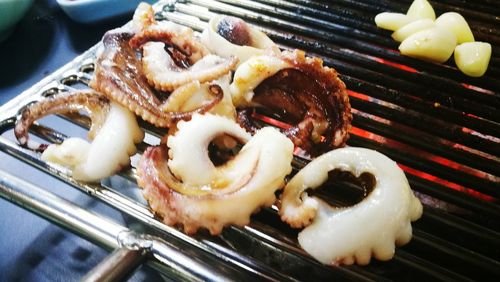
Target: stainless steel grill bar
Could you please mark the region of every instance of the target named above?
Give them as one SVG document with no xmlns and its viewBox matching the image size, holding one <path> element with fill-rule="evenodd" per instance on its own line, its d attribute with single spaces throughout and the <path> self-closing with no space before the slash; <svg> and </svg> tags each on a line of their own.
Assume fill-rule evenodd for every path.
<svg viewBox="0 0 500 282">
<path fill-rule="evenodd" d="M 435 134 L 441 135 L 442 137 L 475 147 L 479 147 L 485 151 L 494 150 L 490 152 L 495 155 L 498 153 L 496 143 L 487 139 L 483 139 L 473 135 L 466 134 L 454 126 L 445 124 L 438 119 L 429 118 L 425 115 L 423 116 L 407 109 L 399 108 L 394 109 L 355 98 L 351 96 L 351 103 L 356 107 L 380 115 L 389 119 L 404 123 L 412 127 Z M 457 181 L 467 186 L 473 185 L 484 192 L 488 191 L 496 194 L 499 190 L 495 187 L 499 185 L 472 176 L 464 178 L 462 176 L 458 177 L 455 170 L 451 170 L 438 164 L 430 163 L 426 163 L 425 168 L 431 168 L 433 173 L 443 177 L 446 179 L 450 177 L 453 181 Z M 178 6 L 180 12 L 186 13 L 203 17 L 208 17 L 207 13 L 203 14 L 202 10 L 196 6 L 182 5 Z M 403 157 L 410 162 L 405 164 L 414 165 L 420 165 L 421 161 L 414 161 L 414 156 L 407 158 L 404 156 L 395 156 L 401 159 Z M 413 138 L 422 147 L 426 144 L 422 142 L 421 136 L 416 135 L 414 136 L 408 135 L 408 138 Z M 175 21 L 180 19 L 175 18 L 176 14 L 166 13 L 167 18 Z M 191 22 L 198 27 L 203 25 L 199 22 Z M 498 130 L 498 124 L 492 128 Z M 327 63 L 332 60 L 324 58 Z M 336 67 L 339 67 L 334 62 L 331 63 Z M 462 157 L 468 154 L 466 153 L 459 156 Z M 357 69 L 356 72 L 362 71 L 362 69 Z M 356 83 L 352 88 L 356 89 Z M 398 100 L 406 100 L 399 97 Z M 429 127 L 433 123 L 437 125 Z M 378 91 L 374 91 L 369 93 L 371 94 Z M 449 152 L 454 149 L 448 149 Z M 394 126 L 391 124 L 393 131 Z"/>
<path fill-rule="evenodd" d="M 450 189 L 436 183 L 426 180 L 414 175 L 408 174 L 407 176 L 411 186 L 415 190 L 436 198 L 458 206 L 470 211 L 479 213 L 494 219 L 500 218 L 500 207 L 495 203 L 485 201 L 480 199 L 474 198 L 462 192 Z"/>
<path fill-rule="evenodd" d="M 389 156 L 399 163 L 413 167 L 422 171 L 426 171 L 440 177 L 465 186 L 466 187 L 473 187 L 476 191 L 496 197 L 500 197 L 500 183 L 496 183 L 484 178 L 468 174 L 461 174 L 457 173 L 457 170 L 445 165 L 440 164 L 419 156 L 403 153 L 398 150 L 394 150 L 390 145 L 377 143 L 367 138 L 352 135 L 348 143 L 353 146 L 368 147 L 373 148 Z"/>
<path fill-rule="evenodd" d="M 288 19 L 292 19 L 298 22 L 306 22 L 318 28 L 350 36 L 364 40 L 380 42 L 378 43 L 381 45 L 393 47 L 396 45 L 393 40 L 389 40 L 387 37 L 383 37 L 372 32 L 366 32 L 356 26 L 355 28 L 345 24 L 337 24 L 337 21 L 329 21 L 320 19 L 317 17 L 311 17 L 303 14 L 301 17 L 297 17 L 297 14 L 283 9 L 281 5 L 277 6 L 273 6 L 262 4 L 257 1 L 235 0 L 221 0 L 218 2 L 221 2 L 249 9 L 256 9 L 263 13 L 280 16 Z M 367 23 L 358 23 L 363 27 Z M 342 18 L 336 18 L 336 20 L 342 20 Z M 373 25 L 371 25 L 371 26 L 373 30 Z"/>
<path fill-rule="evenodd" d="M 342 77 L 345 82 L 352 86 L 352 90 L 362 93 L 366 93 L 374 97 L 400 106 L 406 108 L 412 108 L 419 112 L 447 121 L 494 136 L 500 136 L 500 130 L 497 123 L 484 119 L 480 119 L 465 115 L 461 112 L 455 109 L 440 105 L 436 108 L 436 102 L 432 102 L 427 99 L 421 99 L 425 97 L 414 96 L 408 93 L 402 91 L 398 91 L 392 88 L 386 88 L 371 82 L 348 75 L 343 74 Z"/>
<path fill-rule="evenodd" d="M 394 260 L 382 263 L 374 261 L 367 267 L 334 267 L 322 265 L 312 259 L 299 248 L 296 241 L 297 231 L 282 223 L 272 210 L 266 209 L 254 217 L 251 225 L 244 228 L 228 227 L 217 237 L 202 233 L 191 237 L 163 224 L 144 206 L 110 186 L 82 184 L 74 181 L 57 168 L 43 162 L 38 156 L 20 148 L 8 139 L 0 136 L 0 150 L 28 163 L 127 214 L 162 235 L 169 243 L 147 236 L 130 240 L 142 242 L 148 251 L 148 262 L 161 269 L 173 279 L 217 279 L 221 277 L 243 280 L 323 280 L 335 278 L 357 280 L 450 280 L 465 281 L 485 275 L 497 276 L 500 257 L 498 238 L 500 210 L 498 203 L 498 141 L 500 130 L 497 108 L 500 102 L 498 72 L 499 61 L 494 52 L 488 76 L 481 79 L 466 78 L 450 66 L 430 64 L 402 56 L 377 44 L 377 38 L 389 36 L 371 25 L 374 14 L 387 10 L 403 10 L 409 2 L 340 0 L 333 3 L 326 1 L 294 0 L 288 2 L 280 0 L 237 1 L 229 0 L 218 1 L 189 0 L 170 3 L 158 16 L 201 30 L 214 12 L 240 16 L 261 28 L 286 48 L 300 48 L 324 59 L 325 64 L 336 68 L 350 89 L 359 93 L 350 95 L 355 117 L 353 125 L 369 135 L 353 131 L 350 143 L 378 149 L 409 168 L 419 170 L 408 174 L 411 187 L 437 203 L 436 208 L 426 207 L 423 217 L 414 226 L 414 239 L 409 245 L 398 249 Z M 0 115 L 0 134 L 11 130 L 19 107 L 44 96 L 85 86 L 91 76 L 94 54 L 92 49 L 2 108 Z M 64 134 L 43 126 L 35 126 L 32 131 L 41 138 L 54 142 L 65 138 Z M 460 0 L 446 0 L 440 7 L 465 9 Z M 87 120 L 67 115 L 66 120 L 87 128 Z M 497 21 L 486 13 L 471 13 L 479 21 Z M 119 174 L 126 179 L 135 182 L 134 168 Z M 434 182 L 419 173 L 420 171 L 450 182 Z M 355 31 L 359 34 L 372 33 L 365 38 L 359 37 L 355 40 L 346 31 Z M 410 73 L 382 60 L 412 68 L 417 72 Z M 119 254 L 102 264 L 105 273 Z M 142 124 L 153 135 L 162 135 L 148 124 Z M 307 163 L 295 158 L 294 165 L 298 168 Z M 175 262 L 170 261 L 180 253 L 188 255 Z M 470 192 L 453 190 L 458 183 Z M 481 36 L 490 35 L 482 28 Z M 196 265 L 206 266 L 198 272 Z M 348 185 L 337 189 L 353 189 Z M 492 5 L 490 0 L 481 7 Z M 450 166 L 447 162 L 455 163 L 458 167 Z M 466 88 L 462 83 L 474 86 Z"/>
<path fill-rule="evenodd" d="M 117 237 L 120 233 L 128 231 L 128 229 L 109 220 L 104 219 L 81 208 L 36 186 L 0 170 L 0 196 L 20 206 L 77 234 L 108 249 L 114 249 L 120 247 Z"/>
<path fill-rule="evenodd" d="M 422 91 L 423 97 L 418 97 L 390 88 L 386 88 L 366 81 L 366 78 L 374 77 L 374 81 L 378 82 L 389 79 L 376 72 L 370 72 L 362 68 L 355 68 L 350 64 L 339 63 L 339 60 L 334 60 L 321 56 L 327 64 L 331 65 L 343 72 L 342 77 L 348 84 L 349 88 L 400 105 L 406 109 L 391 109 L 387 112 L 386 107 L 377 106 L 379 110 L 374 113 L 381 113 L 385 116 L 390 113 L 397 113 L 388 117 L 399 122 L 403 122 L 414 128 L 419 128 L 425 131 L 429 131 L 444 138 L 470 146 L 477 147 L 486 152 L 490 151 L 497 155 L 497 145 L 487 139 L 464 133 L 455 126 L 457 123 L 476 130 L 497 136 L 500 130 L 498 124 L 485 120 L 474 118 L 454 109 L 445 106 L 449 97 L 443 97 L 442 103 L 436 108 L 436 102 L 431 103 L 425 101 L 429 99 L 440 101 L 439 97 L 428 91 Z M 169 19 L 199 29 L 204 28 L 204 23 L 188 18 L 183 18 L 174 13 L 165 13 L 164 16 Z M 196 15 L 204 18 L 211 16 L 198 7 L 180 4 L 176 6 L 180 12 Z M 363 109 L 374 112 L 373 104 L 353 99 L 362 106 L 366 105 Z M 400 84 L 405 87 L 409 87 L 405 81 L 390 78 L 390 85 Z M 463 101 L 462 105 L 470 111 L 475 111 L 471 101 Z M 406 108 L 418 109 L 417 114 L 426 114 L 423 116 L 416 116 L 413 111 L 409 112 Z M 454 108 L 462 102 L 453 99 Z M 275 31 L 267 30 L 273 36 L 280 34 Z M 296 37 L 285 42 L 290 43 L 298 41 Z M 338 55 L 331 54 L 332 56 L 344 58 L 346 54 Z M 350 73 L 364 78 L 360 79 L 348 75 Z M 427 123 L 433 123 L 437 126 L 428 127 Z M 299 47 L 306 49 L 311 46 L 304 45 Z M 484 114 L 484 108 L 476 109 Z M 289 38 L 286 34 L 279 38 Z M 422 122 L 422 118 L 426 118 L 426 122 Z M 426 117 L 431 114 L 433 118 Z M 443 120 L 449 121 L 449 123 L 443 122 Z"/>
<path fill-rule="evenodd" d="M 199 0 L 189 0 L 190 3 L 206 7 L 213 11 L 230 14 L 241 17 L 255 23 L 270 25 L 275 29 L 287 30 L 294 33 L 295 35 L 300 34 L 311 37 L 320 42 L 334 42 L 343 48 L 356 50 L 366 54 L 370 54 L 379 57 L 392 59 L 392 57 L 398 57 L 405 62 L 409 60 L 408 58 L 390 50 L 386 49 L 367 41 L 353 39 L 317 28 L 316 27 L 281 18 L 281 14 L 275 13 L 271 16 L 264 15 L 261 10 L 244 9 L 239 7 L 215 1 Z M 496 105 L 500 103 L 499 98 L 491 95 L 486 95 L 470 89 L 465 88 L 453 81 L 447 81 L 443 78 L 436 80 L 430 76 L 420 75 L 416 76 L 415 74 L 402 72 L 397 70 L 398 74 L 409 77 L 413 77 L 412 81 L 418 83 L 407 88 L 412 92 L 412 88 L 421 89 L 421 92 L 430 91 L 428 86 L 432 86 L 438 92 L 447 91 L 441 95 L 456 95 L 468 99 L 476 99 Z M 427 78 L 426 88 L 422 87 L 420 83 Z M 318 42 L 315 42 L 305 49 L 310 50 L 314 45 L 318 46 Z M 331 49 L 325 47 L 321 48 L 325 50 Z M 298 14 L 296 19 L 300 18 Z M 344 55 L 340 58 L 344 59 Z"/>
<path fill-rule="evenodd" d="M 179 279 L 193 281 L 222 281 L 227 279 L 218 275 L 219 271 L 209 262 L 199 260 L 194 257 L 183 254 L 181 249 L 171 246 L 161 239 L 147 235 L 136 234 L 132 231 L 110 220 L 94 214 L 77 206 L 72 203 L 46 191 L 36 186 L 0 170 L 0 196 L 66 229 L 107 249 L 113 249 L 122 248 L 141 251 L 141 253 L 119 251 L 113 255 L 101 266 L 97 270 L 109 270 L 110 265 L 119 266 L 121 259 L 128 259 L 123 267 L 139 264 L 143 256 L 149 252 L 160 264 L 153 264 L 165 273 Z M 98 278 L 91 274 L 85 278 L 91 279 Z M 119 275 L 110 272 L 110 276 Z"/>
<path fill-rule="evenodd" d="M 313 8 L 313 3 L 309 3 L 300 5 L 292 1 L 276 0 L 256 0 L 259 2 L 267 4 L 298 13 L 305 14 L 313 17 L 327 20 L 332 22 L 336 22 L 372 33 L 382 35 L 386 38 L 386 32 L 378 28 L 372 24 L 369 23 L 372 17 L 364 13 L 344 7 L 338 5 L 337 1 L 328 4 L 330 9 L 319 8 Z M 339 9 L 331 9 L 336 7 Z M 393 42 L 390 46 L 394 46 Z"/>
<path fill-rule="evenodd" d="M 86 276 L 82 278 L 81 282 L 93 282 L 116 281 L 123 281 L 138 267 L 142 264 L 145 258 L 145 252 L 142 250 L 134 250 L 123 248 L 119 248 L 112 252 L 108 257 L 89 272 Z"/>
<path fill-rule="evenodd" d="M 263 268 L 259 268 L 255 264 L 248 265 L 246 260 L 237 256 L 231 257 L 222 254 L 212 247 L 169 226 L 165 225 L 155 218 L 153 214 L 142 205 L 124 196 L 109 188 L 99 185 L 84 184 L 76 181 L 62 172 L 39 159 L 28 151 L 21 149 L 16 145 L 10 141 L 0 136 L 0 151 L 3 151 L 51 175 L 84 192 L 125 213 L 143 223 L 162 232 L 164 238 L 168 238 L 169 242 L 176 242 L 186 244 L 185 248 L 194 248 L 198 251 L 205 252 L 209 254 L 206 259 L 210 260 L 214 266 L 219 267 L 219 272 L 224 270 L 229 277 L 238 277 L 241 281 L 249 279 L 248 276 L 269 280 L 287 280 L 285 275 L 278 272 Z M 199 253 L 198 256 L 204 256 Z"/>
<path fill-rule="evenodd" d="M 413 235 L 414 243 L 408 246 L 417 249 L 433 249 L 427 253 L 427 256 L 438 256 L 443 258 L 442 266 L 457 266 L 461 274 L 477 277 L 484 273 L 489 273 L 495 276 L 500 276 L 500 262 L 482 255 L 470 250 L 436 237 L 421 230 L 415 229 Z"/>
</svg>

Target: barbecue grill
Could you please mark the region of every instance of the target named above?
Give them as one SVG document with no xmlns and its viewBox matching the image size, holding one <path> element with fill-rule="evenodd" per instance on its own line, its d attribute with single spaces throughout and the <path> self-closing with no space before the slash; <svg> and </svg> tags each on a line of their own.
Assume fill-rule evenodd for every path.
<svg viewBox="0 0 500 282">
<path fill-rule="evenodd" d="M 141 264 L 148 264 L 162 272 L 167 278 L 177 280 L 324 280 L 328 279 L 359 280 L 496 280 L 500 278 L 500 126 L 500 29 L 500 2 L 496 0 L 471 1 L 445 0 L 431 3 L 438 14 L 448 11 L 458 11 L 468 20 L 477 40 L 490 42 L 494 48 L 489 69 L 483 78 L 471 78 L 460 73 L 453 64 L 432 64 L 400 55 L 390 33 L 376 28 L 373 19 L 376 14 L 385 11 L 405 12 L 411 1 L 339 0 L 335 1 L 285 0 L 224 0 L 220 1 L 188 0 L 184 1 L 163 1 L 155 5 L 157 19 L 173 21 L 201 31 L 215 12 L 237 16 L 265 31 L 282 48 L 299 48 L 323 59 L 325 64 L 336 69 L 349 90 L 354 120 L 348 145 L 375 149 L 389 156 L 403 168 L 413 189 L 424 204 L 423 218 L 413 224 L 413 240 L 397 250 L 394 258 L 386 263 L 374 260 L 367 266 L 329 266 L 318 263 L 301 250 L 296 241 L 297 232 L 280 221 L 275 208 L 265 209 L 253 217 L 250 225 L 245 227 L 228 227 L 217 237 L 204 232 L 188 236 L 158 220 L 142 201 L 124 193 L 120 186 L 111 181 L 94 184 L 79 183 L 68 176 L 63 168 L 42 161 L 37 154 L 19 147 L 13 137 L 13 125 L 20 110 L 29 103 L 57 93 L 85 87 L 92 75 L 94 59 L 98 44 L 0 108 L 0 150 L 86 193 L 147 226 L 150 233 L 134 231 L 100 215 L 89 212 L 35 185 L 0 171 L 0 194 L 3 198 L 37 214 L 112 252 L 109 256 L 84 278 L 91 280 L 125 278 Z M 336 179 L 333 189 L 326 189 L 322 196 L 340 204 L 351 203 L 363 193 L 361 188 L 343 179 Z M 48 142 L 58 142 L 66 138 L 65 128 L 53 128 L 40 123 L 32 127 L 32 134 Z M 160 138 L 161 132 L 143 123 L 147 136 L 139 151 Z M 90 120 L 77 114 L 57 117 L 83 128 L 88 128 Z M 114 177 L 124 182 L 136 183 L 134 167 Z M 307 162 L 297 157 L 293 166 L 298 169 Z"/>
</svg>

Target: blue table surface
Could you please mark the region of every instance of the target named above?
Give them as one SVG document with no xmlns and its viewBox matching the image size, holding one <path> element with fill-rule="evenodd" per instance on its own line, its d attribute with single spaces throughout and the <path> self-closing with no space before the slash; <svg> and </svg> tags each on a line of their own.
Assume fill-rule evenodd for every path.
<svg viewBox="0 0 500 282">
<path fill-rule="evenodd" d="M 65 15 L 54 0 L 37 0 L 28 13 L 18 25 L 10 38 L 0 44 L 0 106 L 65 64 L 98 42 L 106 30 L 123 25 L 132 15 L 128 15 L 92 25 L 84 25 L 73 22 Z M 109 254 L 107 251 L 33 214 L 5 200 L 0 198 L 0 281 L 73 281 L 78 280 Z M 124 225 L 124 216 L 115 210 L 21 162 L 5 154 L 0 151 L 0 169 L 20 177 L 74 202 L 87 209 L 101 213 Z M 148 267 L 144 267 L 129 279 L 133 281 L 156 281 L 162 278 Z"/>
</svg>

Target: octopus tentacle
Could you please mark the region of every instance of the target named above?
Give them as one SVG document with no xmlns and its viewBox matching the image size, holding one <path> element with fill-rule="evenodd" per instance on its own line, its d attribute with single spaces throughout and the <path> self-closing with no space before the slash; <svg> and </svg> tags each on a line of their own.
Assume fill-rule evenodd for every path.
<svg viewBox="0 0 500 282">
<path fill-rule="evenodd" d="M 93 91 L 84 91 L 73 93 L 66 93 L 52 96 L 30 105 L 23 110 L 18 119 L 14 131 L 15 135 L 21 145 L 26 146 L 43 153 L 41 157 L 44 160 L 54 162 L 70 168 L 73 176 L 76 180 L 95 181 L 109 176 L 130 163 L 130 156 L 136 152 L 135 144 L 140 142 L 144 135 L 137 123 L 135 116 L 129 111 L 115 103 L 111 102 L 105 97 Z M 88 136 L 93 141 L 90 143 L 80 138 L 67 138 L 62 144 L 42 145 L 29 145 L 29 138 L 28 131 L 33 122 L 47 115 L 65 113 L 72 113 L 85 110 L 89 113 L 92 123 Z"/>
<path fill-rule="evenodd" d="M 144 134 L 137 123 L 135 115 L 117 103 L 111 102 L 109 111 L 103 124 L 93 139 L 91 143 L 79 138 L 71 138 L 67 139 L 61 144 L 52 144 L 44 151 L 41 157 L 44 160 L 54 162 L 70 168 L 74 179 L 84 181 L 93 182 L 110 176 L 130 164 L 130 157 L 137 152 L 136 144 L 142 141 Z"/>
<path fill-rule="evenodd" d="M 221 58 L 215 55 L 208 55 L 199 60 L 193 65 L 188 68 L 179 67 L 174 60 L 164 49 L 164 43 L 156 42 L 148 42 L 143 47 L 143 56 L 142 60 L 146 76 L 149 82 L 157 88 L 163 91 L 171 91 L 182 85 L 196 80 L 201 83 L 210 81 L 218 78 L 234 69 L 237 63 L 237 59 L 233 57 L 228 59 Z"/>
<path fill-rule="evenodd" d="M 146 43 L 151 41 L 162 42 L 178 51 L 187 57 L 189 64 L 193 64 L 211 52 L 201 43 L 197 40 L 192 29 L 175 23 L 166 21 L 158 22 L 154 19 L 154 12 L 151 5 L 145 3 L 141 3 L 136 10 L 133 17 L 132 26 L 136 33 L 131 39 L 129 43 L 132 48 L 139 48 Z"/>
<path fill-rule="evenodd" d="M 195 81 L 186 84 L 178 88 L 170 94 L 168 98 L 162 106 L 163 111 L 167 112 L 176 111 L 188 111 L 199 107 L 212 96 L 214 96 L 218 93 L 222 93 L 223 97 L 221 101 L 207 112 L 226 117 L 235 121 L 236 114 L 236 110 L 232 102 L 231 95 L 229 89 L 230 76 L 229 74 L 210 82 L 202 83 Z"/>
<path fill-rule="evenodd" d="M 153 8 L 150 4 L 143 2 L 141 2 L 136 9 L 134 13 L 131 25 L 132 30 L 137 34 L 146 28 L 155 24 L 156 24 L 156 22 Z"/>
<path fill-rule="evenodd" d="M 253 138 L 234 122 L 222 117 L 207 114 L 203 116 L 195 115 L 190 122 L 182 122 L 178 123 L 179 131 L 173 136 L 169 137 L 167 144 L 171 146 L 170 150 L 165 146 L 151 147 L 146 150 L 138 165 L 139 184 L 144 190 L 144 195 L 153 210 L 162 217 L 164 222 L 169 225 L 182 225 L 186 233 L 194 233 L 200 228 L 206 228 L 214 235 L 220 233 L 224 226 L 229 224 L 248 225 L 250 215 L 262 206 L 270 206 L 275 200 L 275 191 L 284 184 L 284 177 L 290 173 L 293 145 L 285 136 L 271 128 L 260 129 Z M 207 147 L 211 139 L 221 133 L 229 134 L 243 141 L 249 140 L 235 157 L 222 166 L 215 166 L 208 157 Z"/>
<path fill-rule="evenodd" d="M 251 139 L 251 135 L 242 128 L 237 125 L 234 121 L 217 116 L 208 114 L 204 116 L 196 116 L 192 122 L 182 122 L 178 124 L 179 131 L 174 135 L 168 138 L 167 146 L 170 148 L 169 155 L 170 159 L 168 163 L 170 170 L 180 179 L 185 183 L 193 185 L 203 185 L 210 182 L 219 175 L 223 174 L 211 161 L 206 151 L 210 142 L 215 138 L 225 133 L 229 133 L 233 137 L 243 143 L 247 143 Z M 198 162 L 193 162 L 193 156 L 197 156 Z M 189 145 L 184 144 L 189 140 Z"/>
<path fill-rule="evenodd" d="M 130 39 L 129 44 L 132 48 L 142 48 L 143 54 L 142 60 L 146 76 L 150 84 L 160 91 L 172 91 L 176 88 L 182 85 L 196 80 L 201 83 L 213 80 L 227 73 L 233 69 L 237 63 L 237 59 L 233 57 L 226 59 L 213 55 L 210 55 L 210 51 L 201 43 L 195 37 L 192 29 L 170 22 L 159 22 L 148 20 L 153 18 L 153 10 L 146 5 L 142 5 L 136 12 L 134 16 L 134 23 L 135 29 L 139 31 Z"/>
<path fill-rule="evenodd" d="M 94 76 L 89 85 L 94 89 L 127 108 L 146 121 L 158 127 L 169 127 L 179 120 L 185 119 L 189 119 L 193 113 L 203 113 L 207 111 L 215 105 L 222 99 L 222 95 L 218 95 L 211 101 L 203 104 L 200 108 L 187 112 L 163 112 L 161 109 L 161 103 L 154 91 L 148 83 L 143 70 L 142 65 L 136 56 L 135 52 L 128 43 L 133 34 L 122 30 L 115 30 L 106 33 L 103 38 L 103 43 L 104 47 L 97 59 Z"/>
<path fill-rule="evenodd" d="M 255 94 L 253 90 L 266 79 L 274 75 L 281 70 L 294 67 L 293 65 L 278 56 L 266 55 L 254 57 L 238 67 L 234 75 L 234 78 L 230 88 L 233 97 L 233 101 L 236 107 L 242 107 L 240 106 L 250 105 Z"/>
<path fill-rule="evenodd" d="M 276 44 L 262 32 L 252 26 L 247 24 L 241 19 L 229 16 L 218 15 L 213 17 L 209 22 L 207 28 L 202 32 L 201 40 L 209 49 L 213 53 L 223 57 L 236 56 L 239 60 L 239 64 L 241 64 L 253 56 L 263 55 L 267 53 L 272 53 L 279 54 L 280 51 Z"/>
<path fill-rule="evenodd" d="M 283 52 L 280 56 L 273 55 L 255 56 L 239 66 L 235 73 L 233 82 L 230 87 L 235 105 L 241 108 L 251 107 L 264 108 L 293 126 L 283 132 L 292 139 L 295 145 L 303 149 L 313 156 L 331 149 L 344 146 L 347 139 L 352 117 L 350 104 L 345 85 L 339 78 L 335 70 L 324 66 L 321 59 L 306 57 L 304 51 L 296 50 L 292 52 Z M 248 124 L 249 117 L 243 116 L 242 124 Z"/>
<path fill-rule="evenodd" d="M 355 262 L 359 264 L 368 264 L 373 253 L 376 258 L 382 260 L 389 260 L 394 254 L 395 244 L 401 245 L 407 243 L 412 237 L 411 221 L 417 220 L 422 215 L 422 206 L 420 202 L 414 195 L 403 172 L 396 163 L 384 155 L 372 150 L 362 148 L 349 147 L 334 150 L 315 159 L 295 175 L 286 186 L 281 197 L 281 204 L 279 212 L 283 221 L 296 228 L 308 226 L 298 234 L 301 247 L 321 262 L 327 264 L 351 264 Z M 308 196 L 305 190 L 310 188 L 315 189 L 328 179 L 328 172 L 337 169 L 350 172 L 358 177 L 364 173 L 373 175 L 376 183 L 369 195 L 359 203 L 351 207 L 343 208 L 332 207 L 318 198 Z"/>
<path fill-rule="evenodd" d="M 148 42 L 161 42 L 169 46 L 173 47 L 187 57 L 189 63 L 193 64 L 211 52 L 201 43 L 195 39 L 192 29 L 169 22 L 162 22 L 147 27 L 139 33 L 132 37 L 129 43 L 132 48 L 139 48 Z"/>
<path fill-rule="evenodd" d="M 20 145 L 42 153 L 47 148 L 47 144 L 37 144 L 29 140 L 29 129 L 34 122 L 39 119 L 48 115 L 67 113 L 75 113 L 84 110 L 88 112 L 92 121 L 92 125 L 88 134 L 89 138 L 93 138 L 102 125 L 109 110 L 109 100 L 105 97 L 93 91 L 83 91 L 79 92 L 63 93 L 48 97 L 42 100 L 29 105 L 22 110 L 17 119 L 14 131 L 15 136 Z"/>
</svg>

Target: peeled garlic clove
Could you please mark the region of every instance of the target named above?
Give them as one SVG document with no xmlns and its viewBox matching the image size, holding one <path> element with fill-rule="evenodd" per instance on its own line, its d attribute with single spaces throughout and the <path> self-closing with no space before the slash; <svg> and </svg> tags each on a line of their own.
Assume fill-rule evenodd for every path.
<svg viewBox="0 0 500 282">
<path fill-rule="evenodd" d="M 400 44 L 399 49 L 401 53 L 408 56 L 430 61 L 441 63 L 447 61 L 454 51 L 456 44 L 456 36 L 450 31 L 446 29 L 438 27 L 432 28 L 417 32 L 407 38 Z"/>
<path fill-rule="evenodd" d="M 436 18 L 434 10 L 430 4 L 427 0 L 415 0 L 411 5 L 408 10 L 407 12 L 407 16 L 412 17 L 410 18 L 417 19 L 428 18 L 432 20 L 435 20 Z"/>
<path fill-rule="evenodd" d="M 438 17 L 435 22 L 436 26 L 442 27 L 450 30 L 456 35 L 457 39 L 457 43 L 460 44 L 466 42 L 474 42 L 474 37 L 470 28 L 463 16 L 455 12 L 447 12 Z"/>
<path fill-rule="evenodd" d="M 395 31 L 392 35 L 393 39 L 399 42 L 401 42 L 413 34 L 420 31 L 431 28 L 435 26 L 434 22 L 430 19 L 422 19 L 415 21 L 408 24 Z"/>
<path fill-rule="evenodd" d="M 458 68 L 465 74 L 474 77 L 480 77 L 486 72 L 491 56 L 492 49 L 490 44 L 485 42 L 469 42 L 458 45 L 455 49 L 455 53 L 454 56 L 455 62 Z"/>
<path fill-rule="evenodd" d="M 380 28 L 387 29 L 393 31 L 394 31 L 406 25 L 412 21 L 412 20 L 413 19 L 406 15 L 400 13 L 396 13 L 384 12 L 379 14 L 375 17 L 375 21 L 376 25 Z"/>
</svg>

